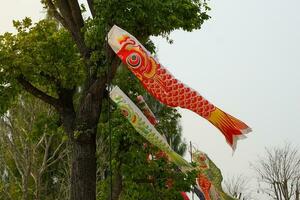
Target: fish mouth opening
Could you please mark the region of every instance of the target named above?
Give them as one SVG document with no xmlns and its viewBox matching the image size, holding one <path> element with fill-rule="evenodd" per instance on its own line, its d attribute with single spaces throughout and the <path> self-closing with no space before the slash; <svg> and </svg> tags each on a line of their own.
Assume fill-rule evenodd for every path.
<svg viewBox="0 0 300 200">
<path fill-rule="evenodd" d="M 117 53 L 119 50 L 121 46 L 120 45 L 117 41 L 118 41 L 117 39 L 122 35 L 123 31 L 121 28 L 116 25 L 114 25 L 110 30 L 107 35 L 107 41 L 105 42 L 108 42 L 115 53 Z"/>
</svg>

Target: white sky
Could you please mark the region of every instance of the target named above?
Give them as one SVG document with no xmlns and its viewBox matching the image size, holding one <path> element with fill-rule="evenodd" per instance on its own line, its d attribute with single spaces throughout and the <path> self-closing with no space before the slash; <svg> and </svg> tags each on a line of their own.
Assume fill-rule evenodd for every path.
<svg viewBox="0 0 300 200">
<path fill-rule="evenodd" d="M 191 33 L 176 31 L 170 35 L 175 43 L 170 45 L 160 38 L 153 38 L 158 48 L 158 56 L 161 62 L 180 80 L 198 91 L 213 103 L 230 114 L 241 119 L 252 127 L 253 131 L 247 139 L 238 142 L 237 149 L 233 157 L 231 150 L 218 130 L 211 125 L 205 120 L 190 111 L 182 110 L 183 135 L 188 141 L 192 141 L 198 148 L 206 152 L 222 171 L 224 176 L 242 173 L 250 177 L 254 176 L 248 162 L 254 162 L 257 156 L 263 154 L 266 146 L 282 145 L 286 140 L 300 147 L 300 129 L 298 123 L 300 116 L 300 17 L 299 11 L 300 0 L 288 0 L 284 1 L 274 0 L 253 0 L 249 1 L 241 0 L 211 0 L 210 4 L 212 8 L 211 14 L 212 18 L 204 24 L 202 29 Z M 0 33 L 7 31 L 12 31 L 11 23 L 12 19 L 21 19 L 28 15 L 35 21 L 42 18 L 43 14 L 39 0 L 11 0 L 3 2 L 0 8 Z"/>
</svg>

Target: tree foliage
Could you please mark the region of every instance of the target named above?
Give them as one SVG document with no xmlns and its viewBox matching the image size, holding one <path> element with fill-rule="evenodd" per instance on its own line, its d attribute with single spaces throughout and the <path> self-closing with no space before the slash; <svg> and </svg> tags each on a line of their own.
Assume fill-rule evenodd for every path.
<svg viewBox="0 0 300 200">
<path fill-rule="evenodd" d="M 65 170 L 64 170 L 68 160 L 68 150 L 66 147 L 66 141 L 63 137 L 62 131 L 57 124 L 57 116 L 53 110 L 42 102 L 27 95 L 18 97 L 18 101 L 0 120 L 0 173 L 2 177 L 0 192 L 1 199 L 9 199 L 13 200 L 18 199 L 26 200 L 33 199 L 57 199 L 66 198 L 65 194 L 61 189 L 63 188 L 68 176 Z"/>
<path fill-rule="evenodd" d="M 84 76 L 83 65 L 72 40 L 68 32 L 64 29 L 60 29 L 57 23 L 51 20 L 43 20 L 34 25 L 28 17 L 21 21 L 14 21 L 14 25 L 18 32 L 16 35 L 6 33 L 0 37 L 0 43 L 1 89 L 1 112 L 5 112 L 8 108 L 9 99 L 12 98 L 22 91 L 21 85 L 29 92 L 36 92 L 33 94 L 51 104 L 55 102 L 54 98 L 58 96 L 59 88 L 71 89 L 81 84 Z M 39 89 L 47 94 L 35 91 Z"/>
<path fill-rule="evenodd" d="M 50 17 L 33 25 L 29 17 L 21 21 L 15 21 L 14 25 L 17 30 L 16 34 L 6 33 L 0 36 L 0 113 L 4 114 L 14 103 L 20 94 L 27 92 L 52 106 L 58 114 L 62 126 L 71 143 L 71 172 L 71 199 L 81 199 L 94 200 L 96 195 L 96 135 L 103 102 L 106 95 L 107 82 L 113 79 L 120 62 L 106 43 L 106 36 L 109 29 L 112 25 L 116 24 L 132 33 L 154 53 L 155 48 L 149 37 L 161 35 L 168 38 L 168 34 L 175 29 L 181 29 L 189 31 L 200 28 L 203 22 L 209 18 L 207 14 L 208 8 L 205 2 L 198 0 L 186 0 L 146 1 L 138 0 L 132 1 L 118 0 L 87 0 L 91 16 L 85 19 L 82 14 L 84 10 L 77 0 L 41 0 L 47 10 Z M 136 92 L 134 87 L 131 92 Z"/>
</svg>

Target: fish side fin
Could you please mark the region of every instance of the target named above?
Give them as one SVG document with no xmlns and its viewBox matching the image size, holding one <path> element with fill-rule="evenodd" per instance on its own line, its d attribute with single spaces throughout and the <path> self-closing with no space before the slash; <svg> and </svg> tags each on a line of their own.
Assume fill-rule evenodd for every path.
<svg viewBox="0 0 300 200">
<path fill-rule="evenodd" d="M 228 144 L 232 147 L 233 151 L 235 151 L 237 142 L 237 140 L 246 138 L 246 134 L 252 131 L 252 129 L 243 122 L 228 114 L 218 108 L 215 109 L 207 119 L 216 127 L 220 130 L 225 137 Z"/>
</svg>

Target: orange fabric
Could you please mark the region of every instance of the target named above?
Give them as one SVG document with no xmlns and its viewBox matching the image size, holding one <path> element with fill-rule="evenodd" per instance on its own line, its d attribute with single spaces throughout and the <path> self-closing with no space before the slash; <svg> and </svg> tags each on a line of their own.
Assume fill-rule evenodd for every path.
<svg viewBox="0 0 300 200">
<path fill-rule="evenodd" d="M 200 174 L 198 177 L 197 181 L 205 197 L 205 200 L 211 200 L 209 192 L 212 184 L 211 183 L 204 175 Z"/>
</svg>

